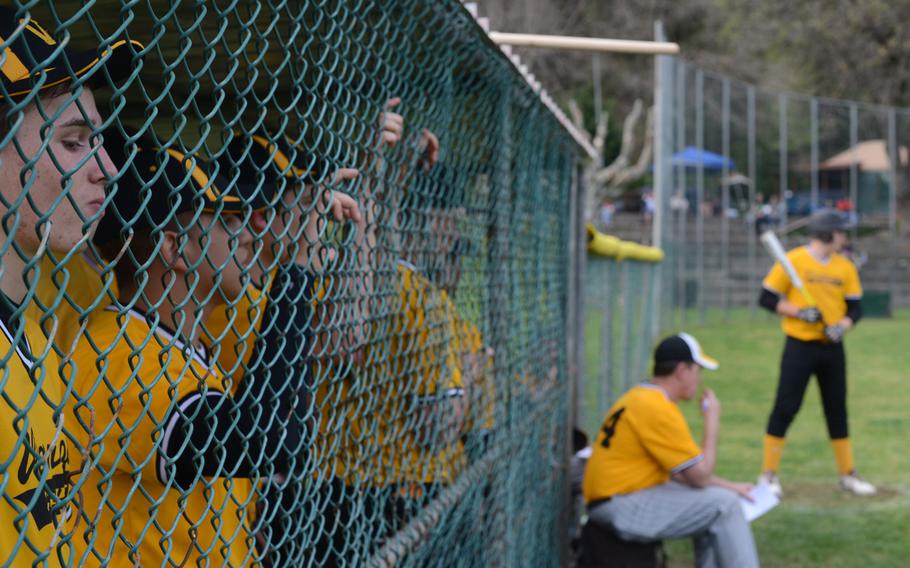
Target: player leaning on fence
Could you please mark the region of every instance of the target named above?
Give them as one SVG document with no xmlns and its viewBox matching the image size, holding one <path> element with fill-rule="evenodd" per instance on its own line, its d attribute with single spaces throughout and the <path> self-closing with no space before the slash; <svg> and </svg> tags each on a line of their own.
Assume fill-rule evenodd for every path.
<svg viewBox="0 0 910 568">
<path fill-rule="evenodd" d="M 852 447 L 849 437 L 847 411 L 846 361 L 843 340 L 845 334 L 852 329 L 862 316 L 861 300 L 862 292 L 858 271 L 851 261 L 839 253 L 847 242 L 847 224 L 842 213 L 827 208 L 814 214 L 809 225 L 810 243 L 791 251 L 786 255 L 818 306 L 810 306 L 790 280 L 780 263 L 776 263 L 763 281 L 763 289 L 759 302 L 763 307 L 782 316 L 782 326 L 786 339 L 780 366 L 780 377 L 773 409 L 769 418 L 764 442 L 763 465 L 759 481 L 768 483 L 778 495 L 782 494 L 778 471 L 787 431 L 799 410 L 810 378 L 814 374 L 818 380 L 829 435 L 836 460 L 842 489 L 858 495 L 873 495 L 876 491 L 875 486 L 861 478 L 854 469 Z"/>
<path fill-rule="evenodd" d="M 343 168 L 330 177 L 328 162 L 314 158 L 282 135 L 261 131 L 252 136 L 234 132 L 218 161 L 218 169 L 252 196 L 258 192 L 278 196 L 268 208 L 253 212 L 250 224 L 260 245 L 257 261 L 250 268 L 251 282 L 239 302 L 214 311 L 206 322 L 207 335 L 203 340 L 209 345 L 223 371 L 239 386 L 234 395 L 254 403 L 286 432 L 287 459 L 277 462 L 271 454 L 259 457 L 271 471 L 261 487 L 260 528 L 257 537 L 266 563 L 277 566 L 301 564 L 311 557 L 323 564 L 328 547 L 305 549 L 305 535 L 316 508 L 328 508 L 334 495 L 327 491 L 317 497 L 312 492 L 311 432 L 319 418 L 319 408 L 313 404 L 314 392 L 313 360 L 336 354 L 339 346 L 325 338 L 326 302 L 326 289 L 315 290 L 326 279 L 324 261 L 328 252 L 323 242 L 327 216 L 337 222 L 361 220 L 358 204 L 344 192 L 329 190 L 324 183 L 355 179 L 357 170 Z M 290 414 L 273 413 L 282 404 L 281 399 L 297 400 Z M 307 500 L 313 507 L 299 506 Z M 328 525 L 319 529 L 328 532 Z"/>
<path fill-rule="evenodd" d="M 439 142 L 431 132 L 422 129 L 411 143 L 401 120 L 397 138 L 390 141 L 390 146 L 400 145 L 400 152 L 380 165 L 393 181 L 371 196 L 386 204 L 378 245 L 399 256 L 379 256 L 381 262 L 374 274 L 377 296 L 383 300 L 376 317 L 371 318 L 363 364 L 357 367 L 353 380 L 359 384 L 361 413 L 356 417 L 364 441 L 348 453 L 361 483 L 370 489 L 381 504 L 388 529 L 395 531 L 444 486 L 452 483 L 464 460 L 461 441 L 464 398 L 461 367 L 456 342 L 456 310 L 447 293 L 430 281 L 429 267 L 445 260 L 448 253 L 426 239 L 449 238 L 443 235 L 429 236 L 434 228 L 440 228 L 441 210 L 433 207 L 431 178 L 439 172 L 431 168 L 438 160 Z"/>
<path fill-rule="evenodd" d="M 48 249 L 59 256 L 84 247 L 100 216 L 106 182 L 116 170 L 94 133 L 102 122 L 92 92 L 104 65 L 115 79 L 130 71 L 130 54 L 122 42 L 109 52 L 74 53 L 60 44 L 38 22 L 3 6 L 0 10 L 0 40 L 2 87 L 0 94 L 0 211 L 3 215 L 2 274 L 0 281 L 0 361 L 4 397 L 0 404 L 0 455 L 3 495 L 0 504 L 0 564 L 29 567 L 36 561 L 52 565 L 65 564 L 71 555 L 69 527 L 64 519 L 76 517 L 73 510 L 72 478 L 80 468 L 80 452 L 61 428 L 69 425 L 63 412 L 65 386 L 59 380 L 57 359 L 35 322 L 23 314 L 33 312 L 30 305 L 39 274 L 34 268 Z"/>
<path fill-rule="evenodd" d="M 246 226 L 252 210 L 264 206 L 268 195 L 243 195 L 241 186 L 230 186 L 220 177 L 209 177 L 199 160 L 135 135 L 115 145 L 123 151 L 121 176 L 110 208 L 94 239 L 109 261 L 118 260 L 115 269 L 120 292 L 119 302 L 94 315 L 72 357 L 78 372 L 74 386 L 77 398 L 74 411 L 87 445 L 91 443 L 90 469 L 81 491 L 87 527 L 77 540 L 82 560 L 93 564 L 107 560 L 115 566 L 207 563 L 222 566 L 247 566 L 256 557 L 251 545 L 255 508 L 253 480 L 262 474 L 262 455 L 269 455 L 279 463 L 286 454 L 281 445 L 282 435 L 250 400 L 233 398 L 230 381 L 223 378 L 199 340 L 203 320 L 220 305 L 237 301 L 245 287 L 249 263 L 253 260 L 252 236 Z M 273 411 L 288 414 L 293 399 L 287 398 Z"/>
<path fill-rule="evenodd" d="M 700 399 L 704 424 L 702 446 L 697 445 L 677 403 L 695 398 L 701 381 L 702 368 L 716 369 L 719 363 L 702 353 L 700 345 L 691 335 L 681 333 L 663 340 L 655 349 L 653 379 L 635 387 L 620 397 L 609 411 L 593 446 L 583 481 L 583 491 L 591 521 L 609 527 L 626 540 L 649 542 L 669 538 L 693 537 L 698 567 L 756 568 L 759 564 L 751 530 L 743 514 L 738 495 L 747 495 L 751 486 L 718 478 L 714 474 L 720 425 L 720 403 L 711 389 L 705 389 Z"/>
</svg>

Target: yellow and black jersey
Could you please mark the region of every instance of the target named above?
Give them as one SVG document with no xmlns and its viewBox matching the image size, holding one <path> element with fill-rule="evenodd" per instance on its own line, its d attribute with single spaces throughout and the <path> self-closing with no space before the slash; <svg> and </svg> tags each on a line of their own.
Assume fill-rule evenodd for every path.
<svg viewBox="0 0 910 568">
<path fill-rule="evenodd" d="M 2 480 L 3 498 L 0 504 L 0 564 L 7 566 L 57 566 L 67 564 L 68 550 L 54 550 L 71 539 L 68 518 L 73 517 L 72 475 L 80 468 L 80 453 L 62 428 L 70 426 L 63 410 L 65 402 L 65 388 L 58 375 L 58 360 L 36 323 L 25 317 L 15 315 L 14 305 L 4 296 L 0 300 L 0 350 L 3 398 L 0 402 L 0 420 L 5 432 L 0 438 L 0 475 Z"/>
<path fill-rule="evenodd" d="M 820 261 L 812 255 L 807 247 L 799 247 L 789 252 L 787 256 L 795 270 L 814 299 L 823 317 L 824 323 L 810 323 L 791 317 L 784 317 L 782 323 L 783 332 L 793 338 L 805 341 L 825 340 L 824 329 L 825 325 L 835 325 L 847 314 L 847 300 L 858 300 L 862 298 L 862 289 L 857 269 L 851 261 L 842 255 L 834 253 L 825 261 Z M 808 307 L 806 301 L 792 283 L 780 263 L 776 263 L 763 281 L 763 288 L 802 308 Z"/>
<path fill-rule="evenodd" d="M 323 386 L 317 394 L 320 404 L 340 404 L 344 406 L 347 432 L 341 437 L 338 417 L 323 416 L 321 428 L 342 449 L 329 464 L 336 475 L 351 483 L 358 479 L 372 487 L 399 484 L 450 483 L 464 463 L 464 455 L 459 432 L 454 432 L 445 425 L 454 397 L 462 401 L 464 392 L 455 340 L 455 308 L 445 291 L 439 289 L 408 263 L 400 261 L 397 267 L 396 290 L 386 300 L 391 304 L 372 323 L 362 363 L 339 390 L 338 383 Z"/>
<path fill-rule="evenodd" d="M 74 539 L 80 560 L 95 564 L 95 557 L 110 559 L 111 566 L 130 566 L 138 562 L 143 566 L 178 565 L 247 566 L 251 561 L 252 480 L 246 478 L 204 477 L 180 471 L 173 450 L 191 444 L 190 438 L 179 435 L 180 423 L 203 397 L 222 396 L 223 380 L 202 349 L 189 345 L 155 321 L 134 309 L 121 314 L 113 305 L 90 320 L 86 334 L 79 340 L 72 358 L 77 372 L 73 387 L 77 397 L 71 427 L 91 449 L 91 465 L 77 487 L 83 507 L 81 530 L 89 532 Z M 180 490 L 180 480 L 189 477 L 190 483 Z"/>
<path fill-rule="evenodd" d="M 248 285 L 241 298 L 231 305 L 219 306 L 206 319 L 202 341 L 214 358 L 222 374 L 227 378 L 234 389 L 239 385 L 244 375 L 250 367 L 256 350 L 256 343 L 259 338 L 268 302 L 267 292 L 275 278 L 274 269 L 266 281 L 264 291 L 252 285 Z"/>
<path fill-rule="evenodd" d="M 64 355 L 71 352 L 81 331 L 84 320 L 111 304 L 118 295 L 116 280 L 109 269 L 96 263 L 88 252 L 74 256 L 63 263 L 57 265 L 46 255 L 42 260 L 40 271 L 41 276 L 37 281 L 36 292 L 37 302 L 30 304 L 27 314 L 35 321 L 40 322 L 46 336 L 50 338 L 59 353 Z"/>
<path fill-rule="evenodd" d="M 636 492 L 667 482 L 673 474 L 681 472 L 703 460 L 701 449 L 693 439 L 688 426 L 679 408 L 659 386 L 645 383 L 628 391 L 610 409 L 592 447 L 592 453 L 586 467 L 583 483 L 583 492 L 586 502 L 601 500 L 617 495 Z"/>
</svg>

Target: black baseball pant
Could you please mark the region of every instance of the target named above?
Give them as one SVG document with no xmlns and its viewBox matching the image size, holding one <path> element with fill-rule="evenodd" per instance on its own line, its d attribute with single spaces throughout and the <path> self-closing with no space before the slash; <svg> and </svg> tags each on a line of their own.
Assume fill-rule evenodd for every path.
<svg viewBox="0 0 910 568">
<path fill-rule="evenodd" d="M 814 374 L 818 381 L 829 435 L 831 439 L 841 439 L 849 437 L 846 401 L 847 392 L 846 381 L 846 360 L 843 344 L 839 343 L 833 344 L 816 341 L 803 341 L 787 336 L 781 362 L 780 377 L 773 409 L 767 425 L 767 433 L 773 436 L 783 438 L 801 406 L 810 377 Z"/>
</svg>

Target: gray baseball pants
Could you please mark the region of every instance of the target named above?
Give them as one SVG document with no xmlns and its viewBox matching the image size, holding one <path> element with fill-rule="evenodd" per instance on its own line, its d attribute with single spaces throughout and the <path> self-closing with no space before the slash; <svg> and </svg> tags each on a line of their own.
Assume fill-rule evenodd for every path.
<svg viewBox="0 0 910 568">
<path fill-rule="evenodd" d="M 692 537 L 695 545 L 696 565 L 700 568 L 758 568 L 759 562 L 751 528 L 742 513 L 739 496 L 730 490 L 718 487 L 698 489 L 671 481 L 664 484 L 630 494 L 613 496 L 610 500 L 597 504 L 589 510 L 589 520 L 610 527 L 624 540 L 644 542 L 687 537 Z"/>
</svg>

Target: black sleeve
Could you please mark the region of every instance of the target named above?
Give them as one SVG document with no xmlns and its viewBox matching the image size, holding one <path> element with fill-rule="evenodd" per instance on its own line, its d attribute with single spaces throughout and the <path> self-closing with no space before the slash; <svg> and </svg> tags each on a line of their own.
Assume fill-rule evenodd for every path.
<svg viewBox="0 0 910 568">
<path fill-rule="evenodd" d="M 860 299 L 847 299 L 846 302 L 847 311 L 846 315 L 853 321 L 854 325 L 863 317 L 863 311 L 861 301 Z"/>
<path fill-rule="evenodd" d="M 760 306 L 773 313 L 776 313 L 776 307 L 780 300 L 779 296 L 773 292 L 765 288 L 763 288 L 758 302 Z"/>
<path fill-rule="evenodd" d="M 231 395 L 213 391 L 191 394 L 179 404 L 167 422 L 159 458 L 164 464 L 159 473 L 174 472 L 162 477 L 162 481 L 172 476 L 180 488 L 188 488 L 200 477 L 266 477 L 276 473 L 288 473 L 296 460 L 303 459 L 309 437 L 305 434 L 315 426 L 314 408 L 311 403 L 310 366 L 312 279 L 302 270 L 283 269 L 273 283 L 249 369 Z"/>
</svg>

